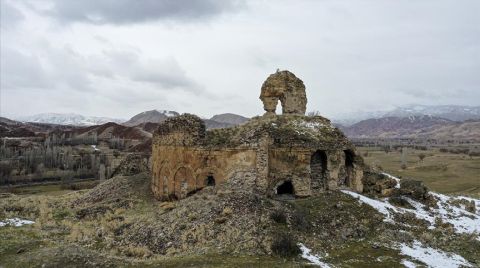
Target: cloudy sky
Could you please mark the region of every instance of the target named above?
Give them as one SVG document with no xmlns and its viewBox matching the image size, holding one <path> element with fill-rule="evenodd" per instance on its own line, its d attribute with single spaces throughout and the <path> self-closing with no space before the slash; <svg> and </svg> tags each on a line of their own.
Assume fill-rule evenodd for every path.
<svg viewBox="0 0 480 268">
<path fill-rule="evenodd" d="M 1 0 L 1 52 L 0 63 L 1 97 L 0 116 L 12 117 L 47 112 L 54 112 L 127 118 L 145 110 L 166 109 L 193 113 L 206 117 L 219 113 L 230 112 L 251 116 L 264 113 L 258 98 L 262 81 L 278 68 L 290 70 L 303 80 L 307 88 L 308 111 L 317 110 L 328 117 L 338 117 L 349 112 L 382 110 L 405 104 L 443 104 L 480 105 L 480 1 L 476 0 L 274 0 L 81 0 Z"/>
</svg>

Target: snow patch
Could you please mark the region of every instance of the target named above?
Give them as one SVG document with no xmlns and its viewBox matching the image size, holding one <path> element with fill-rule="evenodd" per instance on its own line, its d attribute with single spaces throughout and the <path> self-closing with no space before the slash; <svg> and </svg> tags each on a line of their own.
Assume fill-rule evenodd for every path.
<svg viewBox="0 0 480 268">
<path fill-rule="evenodd" d="M 3 227 L 8 225 L 11 226 L 19 227 L 25 225 L 29 225 L 35 223 L 34 221 L 19 219 L 21 218 L 11 218 L 3 221 L 0 221 L 0 227 Z"/>
<path fill-rule="evenodd" d="M 421 243 L 417 241 L 415 241 L 412 246 L 405 244 L 401 244 L 400 247 L 401 253 L 421 262 L 425 263 L 429 267 L 433 268 L 456 267 L 473 267 L 464 258 L 456 254 L 443 252 L 443 251 L 435 249 L 428 247 L 423 247 Z M 405 260 L 401 262 L 407 267 L 417 267 L 412 261 Z"/>
<path fill-rule="evenodd" d="M 91 146 L 94 150 L 95 151 L 99 151 L 101 150 L 97 148 L 96 145 L 91 145 Z"/>
<path fill-rule="evenodd" d="M 387 173 L 382 172 L 381 174 L 386 176 L 390 178 L 390 179 L 394 179 L 397 183 L 395 187 L 395 188 L 399 189 L 400 187 L 400 179 Z"/>
<path fill-rule="evenodd" d="M 341 190 L 342 192 L 351 196 L 358 199 L 362 203 L 364 203 L 372 207 L 382 214 L 383 214 L 387 217 L 384 220 L 384 221 L 393 223 L 393 216 L 390 212 L 402 213 L 403 208 L 398 208 L 392 205 L 385 201 L 378 200 L 370 198 L 354 192 L 346 190 Z"/>
<path fill-rule="evenodd" d="M 436 220 L 440 219 L 444 222 L 451 224 L 457 233 L 470 234 L 476 234 L 478 238 L 480 231 L 480 215 L 472 213 L 460 207 L 454 206 L 450 202 L 460 198 L 456 197 L 450 197 L 440 194 L 431 192 L 429 193 L 438 199 L 438 209 L 434 208 L 431 208 L 427 211 L 422 203 L 419 202 L 406 197 L 402 197 L 411 204 L 415 209 L 410 209 L 392 206 L 387 200 L 376 200 L 348 190 L 342 190 L 343 193 L 347 194 L 372 207 L 385 216 L 384 222 L 394 222 L 392 213 L 397 213 L 404 214 L 409 212 L 414 214 L 416 218 L 424 220 L 430 224 L 429 229 L 434 229 Z M 476 202 L 480 200 L 472 199 Z"/>
<path fill-rule="evenodd" d="M 414 263 L 408 260 L 402 260 L 401 264 L 402 263 L 406 268 L 417 268 L 417 265 Z"/>
<path fill-rule="evenodd" d="M 331 266 L 326 263 L 322 261 L 321 262 L 321 257 L 318 256 L 311 253 L 311 249 L 307 248 L 304 244 L 300 243 L 297 245 L 300 246 L 300 250 L 302 251 L 302 255 L 301 257 L 311 262 L 312 264 L 317 265 L 324 268 L 331 268 Z"/>
</svg>

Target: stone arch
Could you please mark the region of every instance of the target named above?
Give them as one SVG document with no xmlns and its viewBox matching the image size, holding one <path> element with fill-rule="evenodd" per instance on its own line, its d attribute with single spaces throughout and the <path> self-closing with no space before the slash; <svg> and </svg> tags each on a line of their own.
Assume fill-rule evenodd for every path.
<svg viewBox="0 0 480 268">
<path fill-rule="evenodd" d="M 196 179 L 196 189 L 198 190 L 203 188 L 208 185 L 207 184 L 207 180 L 210 175 L 215 180 L 215 184 L 216 186 L 220 182 L 220 178 L 218 176 L 219 174 L 217 169 L 212 167 L 208 167 L 210 168 L 203 168 L 199 169 L 194 173 L 197 174 Z"/>
<path fill-rule="evenodd" d="M 187 197 L 188 194 L 196 190 L 194 174 L 192 171 L 192 169 L 188 167 L 182 166 L 176 170 L 173 181 L 173 186 L 174 192 L 173 192 L 176 198 L 181 199 Z"/>
<path fill-rule="evenodd" d="M 311 155 L 310 164 L 311 180 L 312 190 L 322 190 L 327 188 L 328 180 L 328 160 L 326 152 L 322 150 L 317 150 Z"/>
<path fill-rule="evenodd" d="M 304 82 L 288 71 L 277 71 L 277 72 L 269 76 L 262 85 L 260 99 L 262 100 L 266 114 L 275 114 L 277 104 L 280 100 L 282 107 L 282 114 L 305 114 L 307 101 Z"/>
<path fill-rule="evenodd" d="M 353 186 L 354 172 L 354 168 L 355 154 L 352 150 L 348 149 L 349 150 L 344 150 L 345 158 L 345 163 L 344 161 L 345 167 L 345 174 L 346 172 L 345 182 L 346 186 L 351 187 Z"/>
<path fill-rule="evenodd" d="M 165 198 L 169 196 L 169 194 L 173 192 L 173 187 L 170 186 L 172 180 L 170 167 L 168 163 L 164 163 L 161 168 L 158 174 L 159 187 L 158 190 L 161 196 L 165 197 Z"/>
<path fill-rule="evenodd" d="M 162 169 L 163 170 L 164 170 L 166 165 L 166 161 L 164 161 L 160 163 L 160 164 L 152 166 L 152 177 L 151 188 L 154 195 L 158 197 L 163 194 L 162 191 L 163 182 L 161 178 Z"/>
<path fill-rule="evenodd" d="M 286 180 L 278 183 L 275 188 L 275 194 L 280 195 L 288 194 L 291 195 L 295 195 L 295 189 L 293 184 L 291 180 Z"/>
</svg>

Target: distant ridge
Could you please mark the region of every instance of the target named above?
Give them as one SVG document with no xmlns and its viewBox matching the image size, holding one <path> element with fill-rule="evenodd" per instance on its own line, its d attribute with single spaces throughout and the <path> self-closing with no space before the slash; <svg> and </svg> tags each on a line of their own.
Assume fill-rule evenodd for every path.
<svg viewBox="0 0 480 268">
<path fill-rule="evenodd" d="M 390 117 L 404 117 L 425 115 L 443 118 L 458 122 L 462 122 L 466 120 L 476 120 L 480 119 L 480 106 L 443 105 L 419 105 L 416 104 L 412 105 L 401 106 L 392 110 L 382 111 L 360 112 L 351 113 L 338 116 L 331 121 L 346 126 L 352 125 L 363 120 Z"/>
<path fill-rule="evenodd" d="M 174 111 L 160 110 L 149 110 L 151 111 L 146 111 L 138 114 L 134 116 L 129 120 L 123 123 L 123 125 L 128 126 L 135 126 L 146 123 L 160 123 L 166 120 L 167 118 L 177 116 L 179 115 L 179 113 Z"/>
<path fill-rule="evenodd" d="M 480 120 L 471 119 L 464 122 L 458 122 L 443 118 L 431 116 L 422 115 L 420 116 L 396 117 L 388 117 L 368 119 L 347 127 L 343 126 L 338 127 L 350 138 L 365 138 L 369 139 L 388 138 L 430 139 L 447 140 L 451 140 L 455 139 L 462 140 L 480 140 Z"/>
<path fill-rule="evenodd" d="M 42 113 L 38 114 L 29 116 L 23 116 L 15 118 L 17 120 L 23 122 L 41 123 L 48 124 L 64 125 L 81 126 L 86 126 L 99 125 L 104 124 L 109 122 L 120 123 L 124 121 L 123 119 L 118 119 L 105 117 L 87 116 L 71 113 Z"/>
<path fill-rule="evenodd" d="M 249 120 L 250 119 L 243 116 L 231 113 L 223 113 L 225 114 L 220 114 L 216 115 L 209 119 L 220 123 L 224 123 L 234 125 L 238 125 L 243 123 Z"/>
</svg>

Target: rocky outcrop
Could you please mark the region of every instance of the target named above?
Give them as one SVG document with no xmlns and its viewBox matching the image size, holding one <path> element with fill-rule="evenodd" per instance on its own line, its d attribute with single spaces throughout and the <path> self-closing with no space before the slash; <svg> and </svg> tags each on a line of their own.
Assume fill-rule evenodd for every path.
<svg viewBox="0 0 480 268">
<path fill-rule="evenodd" d="M 409 179 L 405 179 L 401 181 L 400 186 L 400 194 L 404 196 L 410 197 L 413 199 L 420 201 L 424 201 L 428 199 L 429 197 L 428 192 L 428 188 L 424 185 L 422 181 L 420 181 Z"/>
<path fill-rule="evenodd" d="M 262 101 L 267 115 L 275 114 L 276 107 L 279 101 L 281 102 L 283 114 L 297 114 L 304 115 L 306 111 L 306 107 L 307 101 L 304 83 L 292 73 L 286 70 L 284 71 L 279 71 L 269 76 L 262 86 L 260 98 Z"/>
<path fill-rule="evenodd" d="M 122 161 L 112 174 L 111 177 L 118 176 L 129 176 L 137 174 L 151 170 L 150 169 L 148 163 L 148 156 L 143 154 L 130 154 L 124 159 Z"/>
<path fill-rule="evenodd" d="M 379 173 L 371 171 L 366 171 L 363 180 L 363 192 L 368 195 L 375 196 L 387 197 L 392 195 L 395 193 L 397 182 L 396 180 L 386 175 Z"/>
</svg>

